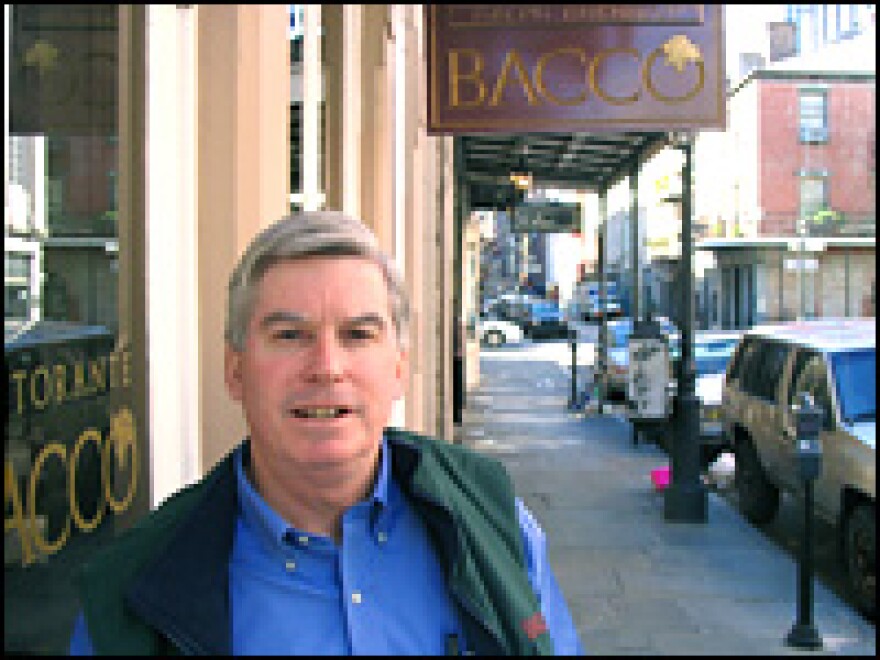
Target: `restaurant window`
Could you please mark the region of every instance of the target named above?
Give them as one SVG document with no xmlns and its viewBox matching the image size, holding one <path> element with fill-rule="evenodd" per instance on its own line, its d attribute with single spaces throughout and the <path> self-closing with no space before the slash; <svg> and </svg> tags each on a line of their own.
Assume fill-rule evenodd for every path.
<svg viewBox="0 0 880 660">
<path fill-rule="evenodd" d="M 135 216 L 117 197 L 117 177 L 123 176 L 120 154 L 131 134 L 120 140 L 119 118 L 132 104 L 119 96 L 125 74 L 120 67 L 122 48 L 133 49 L 135 40 L 122 38 L 120 5 L 4 5 L 8 36 L 4 71 L 9 87 L 9 117 L 5 137 L 7 160 L 5 244 L 5 362 L 9 381 L 5 448 L 4 617 L 4 651 L 25 654 L 65 654 L 78 608 L 72 578 L 78 566 L 148 509 L 147 451 L 137 387 L 139 347 L 120 337 L 121 329 L 133 326 L 135 305 L 120 305 L 120 272 L 142 271 L 142 265 L 129 263 L 132 250 L 120 250 L 120 240 L 129 241 Z"/>
</svg>

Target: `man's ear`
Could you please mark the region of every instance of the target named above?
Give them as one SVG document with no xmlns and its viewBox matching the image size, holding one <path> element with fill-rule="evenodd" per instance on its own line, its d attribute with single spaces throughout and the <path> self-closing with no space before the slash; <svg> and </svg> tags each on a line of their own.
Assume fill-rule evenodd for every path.
<svg viewBox="0 0 880 660">
<path fill-rule="evenodd" d="M 232 399 L 236 401 L 242 401 L 243 387 L 241 371 L 241 365 L 242 355 L 227 343 L 225 348 L 224 359 L 224 372 L 226 387 Z"/>
</svg>

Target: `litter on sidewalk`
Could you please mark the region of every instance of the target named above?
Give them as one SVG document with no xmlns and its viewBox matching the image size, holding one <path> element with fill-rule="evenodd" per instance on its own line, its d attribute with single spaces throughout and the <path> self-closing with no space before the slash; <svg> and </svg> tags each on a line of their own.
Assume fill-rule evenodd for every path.
<svg viewBox="0 0 880 660">
<path fill-rule="evenodd" d="M 658 468 L 652 469 L 650 474 L 651 476 L 651 480 L 656 490 L 661 491 L 665 489 L 669 485 L 671 477 L 671 467 L 668 465 Z"/>
</svg>

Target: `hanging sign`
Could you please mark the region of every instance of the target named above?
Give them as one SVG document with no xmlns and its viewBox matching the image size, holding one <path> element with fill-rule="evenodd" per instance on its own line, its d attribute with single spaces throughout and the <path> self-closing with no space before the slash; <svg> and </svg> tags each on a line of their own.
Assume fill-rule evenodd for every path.
<svg viewBox="0 0 880 660">
<path fill-rule="evenodd" d="M 725 93 L 723 5 L 429 5 L 425 7 L 427 67 L 428 133 L 435 134 L 494 132 L 579 132 L 666 131 L 725 127 Z"/>
<path fill-rule="evenodd" d="M 532 232 L 547 233 L 573 233 L 579 231 L 581 227 L 581 208 L 579 204 L 558 202 L 544 200 L 523 202 L 515 206 L 511 224 L 511 233 L 528 233 Z"/>
</svg>

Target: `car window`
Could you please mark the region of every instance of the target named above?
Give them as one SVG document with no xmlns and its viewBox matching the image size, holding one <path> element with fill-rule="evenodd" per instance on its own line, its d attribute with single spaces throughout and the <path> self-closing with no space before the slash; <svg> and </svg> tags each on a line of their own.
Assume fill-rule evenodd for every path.
<svg viewBox="0 0 880 660">
<path fill-rule="evenodd" d="M 832 354 L 830 358 L 842 420 L 847 423 L 876 420 L 876 349 L 867 349 Z"/>
<path fill-rule="evenodd" d="M 797 400 L 798 395 L 802 392 L 809 394 L 813 399 L 815 404 L 822 412 L 822 427 L 830 430 L 834 428 L 836 421 L 834 416 L 831 392 L 828 385 L 828 375 L 827 366 L 823 355 L 815 351 L 801 350 L 796 357 L 792 383 L 789 393 L 787 404 L 790 408 Z"/>
<path fill-rule="evenodd" d="M 790 353 L 792 347 L 779 342 L 766 340 L 760 342 L 755 354 L 751 359 L 749 369 L 745 371 L 742 384 L 745 391 L 754 396 L 762 398 L 772 402 L 777 402 L 777 388 L 786 359 Z"/>
<path fill-rule="evenodd" d="M 694 360 L 696 376 L 724 373 L 730 360 L 730 352 L 718 351 L 701 351 L 698 349 L 695 353 Z"/>
<path fill-rule="evenodd" d="M 756 346 L 756 340 L 751 337 L 744 337 L 738 345 L 732 357 L 729 372 L 729 378 L 732 380 L 737 380 L 741 378 L 750 361 Z"/>
</svg>

